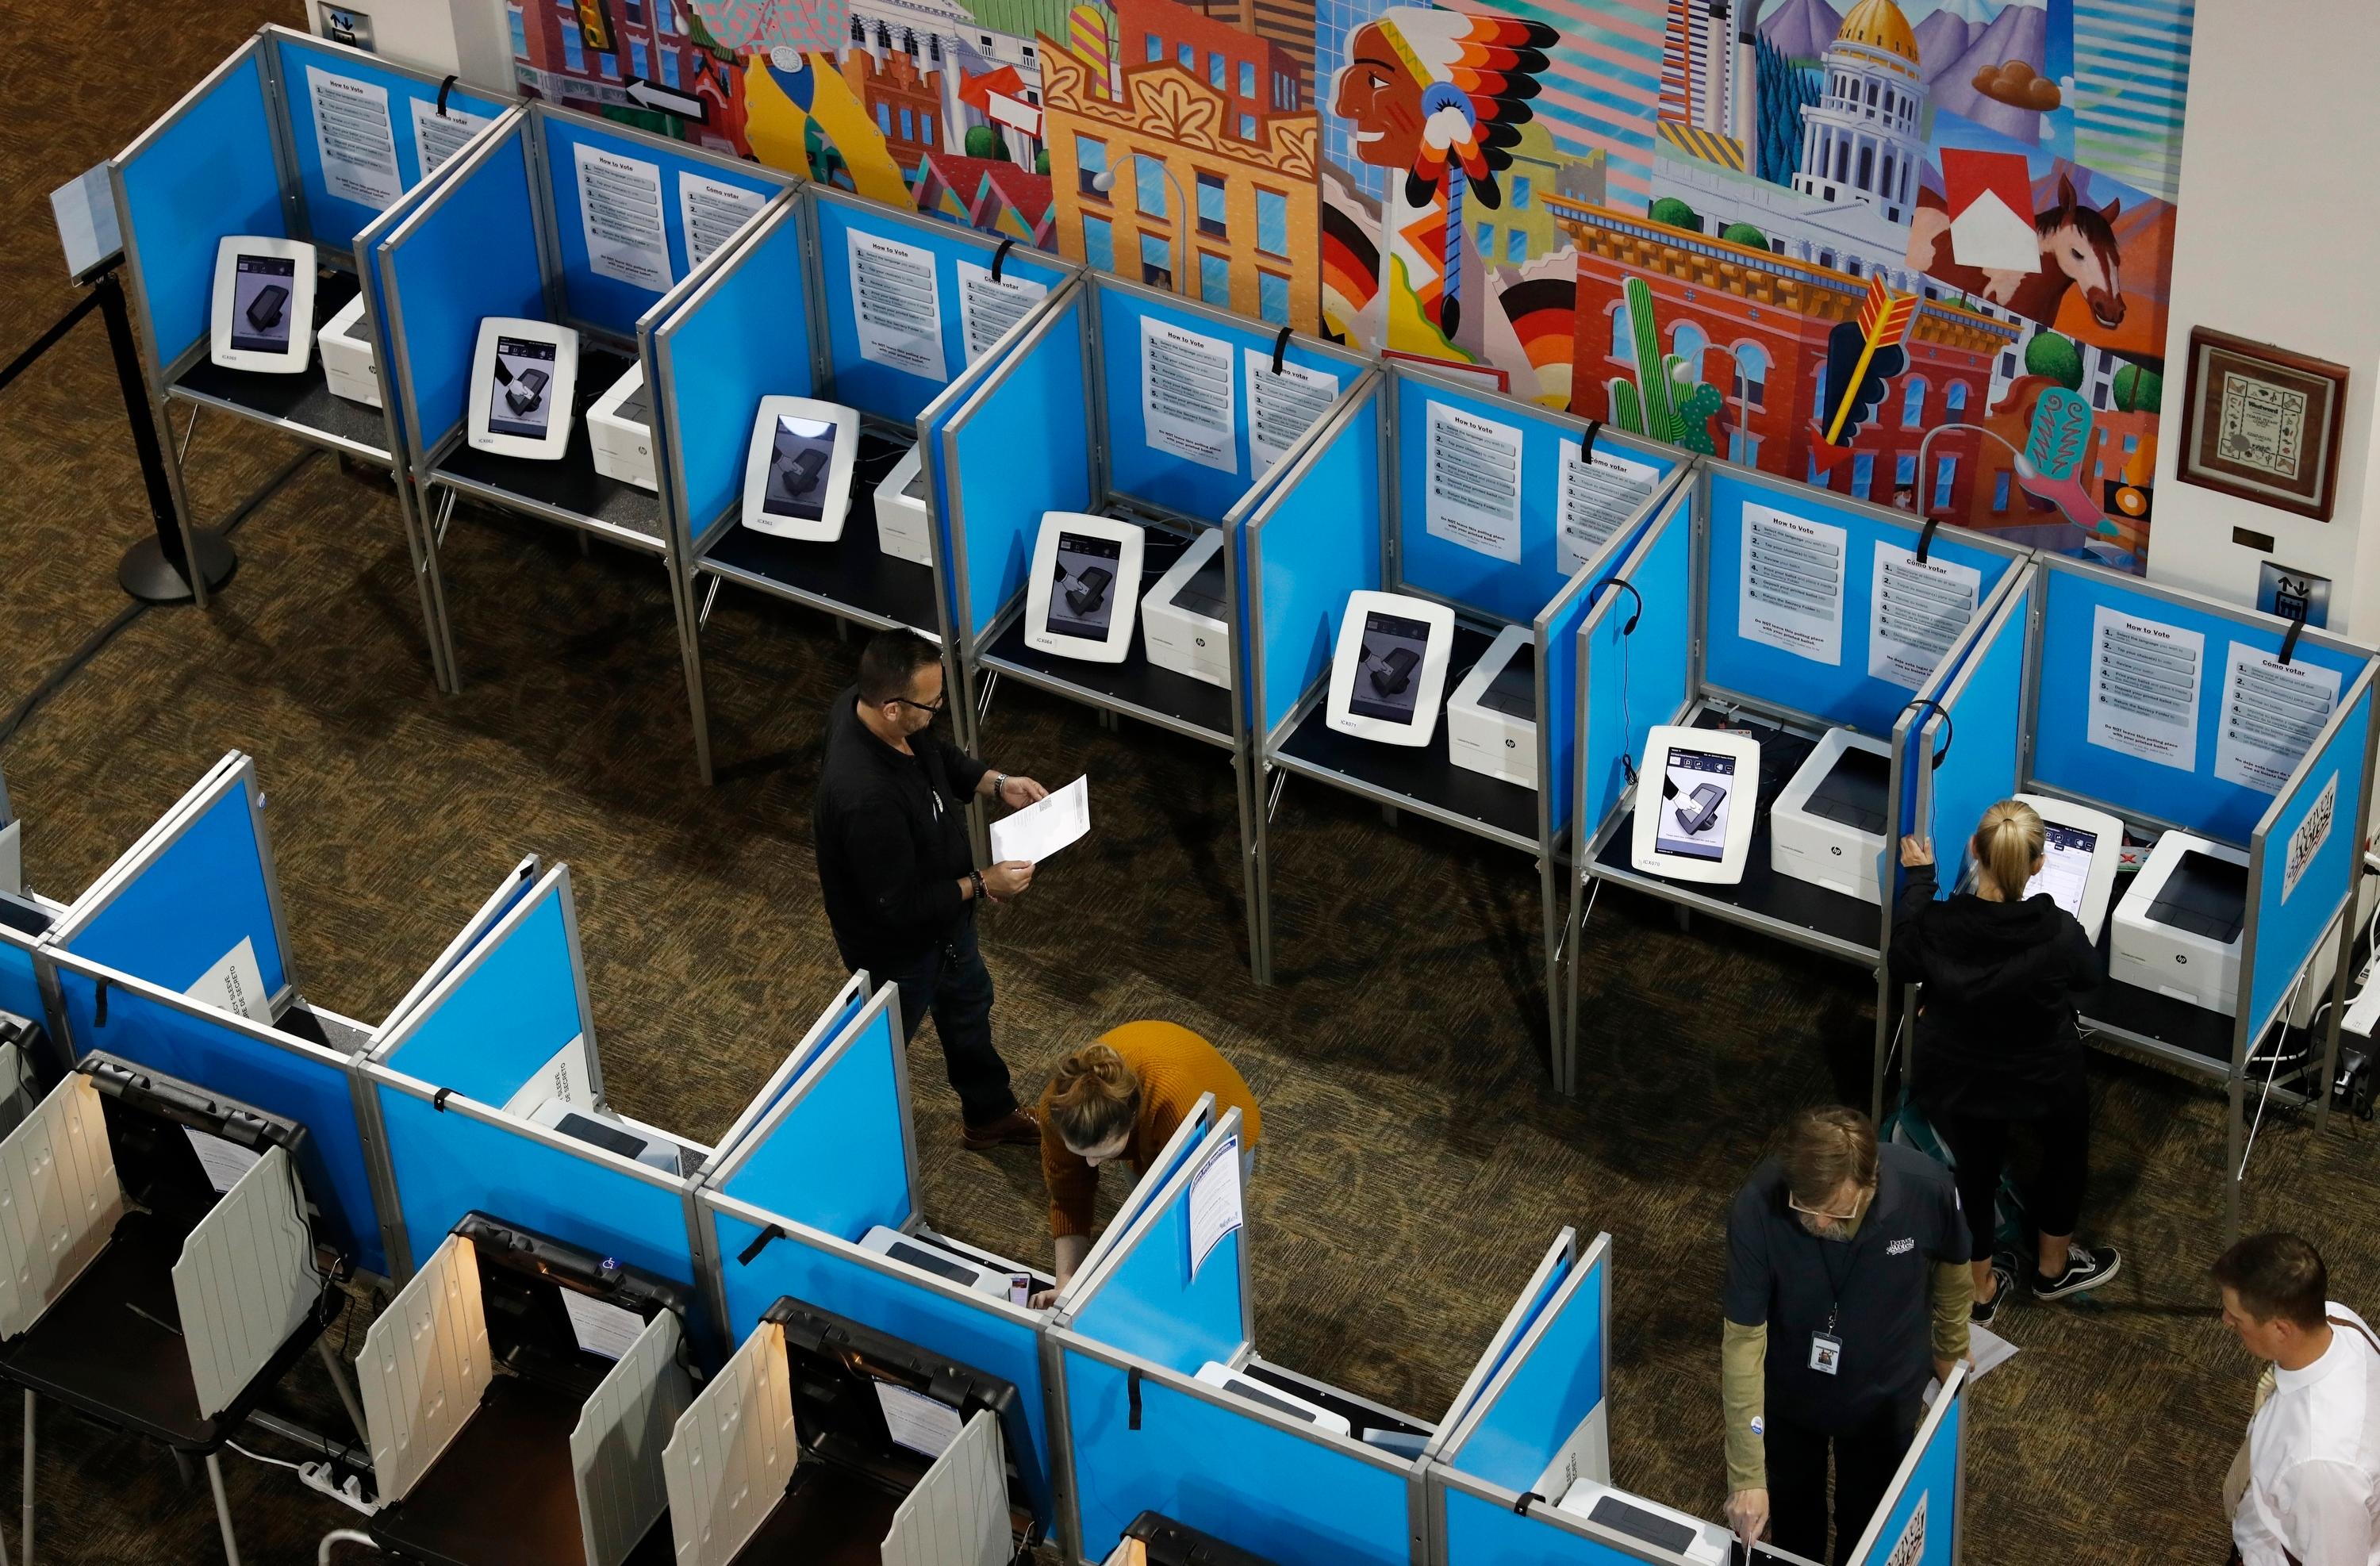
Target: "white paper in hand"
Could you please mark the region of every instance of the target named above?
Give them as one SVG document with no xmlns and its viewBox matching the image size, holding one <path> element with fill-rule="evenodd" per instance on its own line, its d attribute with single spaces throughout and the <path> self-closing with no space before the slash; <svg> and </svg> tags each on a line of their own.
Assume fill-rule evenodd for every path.
<svg viewBox="0 0 2380 1566">
<path fill-rule="evenodd" d="M 1004 819 L 990 824 L 990 839 L 993 861 L 1038 863 L 1087 835 L 1090 824 L 1087 799 L 1087 779 L 1086 775 Z"/>
<path fill-rule="evenodd" d="M 1972 1364 L 1968 1379 L 1973 1382 L 2019 1353 L 2018 1346 L 1978 1324 L 1970 1328 L 1970 1357 Z M 1940 1390 L 1940 1380 L 1930 1379 L 1923 1395 L 1924 1405 L 1930 1407 Z"/>
</svg>

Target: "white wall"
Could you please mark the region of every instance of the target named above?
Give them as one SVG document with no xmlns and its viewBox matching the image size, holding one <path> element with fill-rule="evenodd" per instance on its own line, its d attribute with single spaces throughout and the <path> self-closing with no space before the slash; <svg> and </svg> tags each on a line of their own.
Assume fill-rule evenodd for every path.
<svg viewBox="0 0 2380 1566">
<path fill-rule="evenodd" d="M 359 13 L 370 19 L 374 51 L 387 57 L 437 74 L 457 73 L 464 81 L 505 101 L 514 93 L 509 23 L 504 0 L 357 0 L 340 7 Z M 307 27 L 319 36 L 324 32 L 322 0 L 304 0 Z"/>
<path fill-rule="evenodd" d="M 2380 95 L 2373 92 L 2372 68 L 2380 58 L 2380 5 L 2369 0 L 2199 0 L 2192 47 L 2149 563 L 2150 578 L 2252 605 L 2265 560 L 2331 578 L 2330 627 L 2365 641 L 2380 640 L 2380 465 L 2374 458 L 2380 374 L 2380 203 L 2369 199 L 2380 176 Z M 2189 335 L 2195 324 L 2348 365 L 2350 374 L 2333 520 L 2326 523 L 2178 481 Z M 2233 542 L 2235 527 L 2273 537 L 2271 555 Z"/>
</svg>

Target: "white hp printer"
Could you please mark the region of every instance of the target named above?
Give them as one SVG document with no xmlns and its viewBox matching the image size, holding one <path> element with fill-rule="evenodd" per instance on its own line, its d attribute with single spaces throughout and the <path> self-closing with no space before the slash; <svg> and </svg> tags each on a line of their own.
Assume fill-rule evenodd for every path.
<svg viewBox="0 0 2380 1566">
<path fill-rule="evenodd" d="M 1511 624 L 1499 633 L 1487 652 L 1457 686 L 1446 707 L 1450 761 L 1455 766 L 1528 788 L 1536 788 L 1537 751 L 1536 714 L 1535 648 L 1531 627 Z"/>
<path fill-rule="evenodd" d="M 335 395 L 376 409 L 382 406 L 379 384 L 374 370 L 374 346 L 362 325 L 366 297 L 360 291 L 320 329 L 317 337 L 318 357 L 329 390 Z"/>
<path fill-rule="evenodd" d="M 2240 951 L 2248 892 L 2249 856 L 2244 851 L 2179 831 L 2163 833 L 2114 913 L 2110 946 L 2111 978 L 2227 1014 L 2237 1011 Z"/>
<path fill-rule="evenodd" d="M 875 512 L 880 549 L 883 554 L 929 567 L 932 566 L 932 543 L 926 476 L 923 470 L 924 446 L 913 445 L 874 491 Z"/>
<path fill-rule="evenodd" d="M 658 491 L 650 432 L 651 404 L 640 362 L 631 366 L 589 409 L 587 416 L 593 464 L 600 475 L 651 492 Z"/>
<path fill-rule="evenodd" d="M 1771 816 L 1771 868 L 1774 872 L 1881 905 L 1880 864 L 1889 810 L 1890 746 L 1839 728 L 1828 732 L 1778 798 Z"/>
<path fill-rule="evenodd" d="M 965 1251 L 941 1237 L 907 1233 L 880 1225 L 872 1227 L 860 1241 L 861 1247 L 911 1265 L 970 1291 L 1019 1305 L 1026 1305 L 1038 1288 L 1043 1286 L 1027 1269 L 982 1254 Z"/>
<path fill-rule="evenodd" d="M 1221 528 L 1203 529 L 1148 593 L 1141 607 L 1145 652 L 1151 664 L 1224 688 L 1230 686 L 1231 631 Z"/>
</svg>

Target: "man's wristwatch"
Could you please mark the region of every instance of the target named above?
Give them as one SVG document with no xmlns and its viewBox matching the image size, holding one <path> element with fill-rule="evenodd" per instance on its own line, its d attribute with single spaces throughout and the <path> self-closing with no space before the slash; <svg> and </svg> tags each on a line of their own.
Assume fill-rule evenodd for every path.
<svg viewBox="0 0 2380 1566">
<path fill-rule="evenodd" d="M 981 872 L 977 869 L 971 869 L 968 878 L 973 885 L 975 895 L 978 900 L 988 900 L 988 894 Z"/>
<path fill-rule="evenodd" d="M 1010 776 L 1002 772 L 996 772 L 992 794 L 995 799 L 1004 804 L 1004 789 Z"/>
</svg>

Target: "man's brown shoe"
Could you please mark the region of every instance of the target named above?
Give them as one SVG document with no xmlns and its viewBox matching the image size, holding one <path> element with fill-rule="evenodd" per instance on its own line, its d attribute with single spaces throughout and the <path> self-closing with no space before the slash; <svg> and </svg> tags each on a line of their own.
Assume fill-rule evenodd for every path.
<svg viewBox="0 0 2380 1566">
<path fill-rule="evenodd" d="M 966 1150 L 983 1152 L 1002 1146 L 1038 1146 L 1041 1139 L 1041 1124 L 1031 1111 L 1021 1107 L 983 1126 L 963 1126 L 963 1143 Z"/>
</svg>

